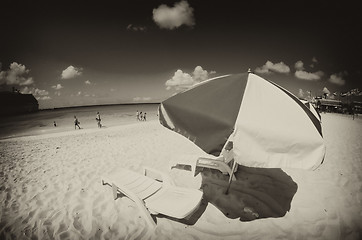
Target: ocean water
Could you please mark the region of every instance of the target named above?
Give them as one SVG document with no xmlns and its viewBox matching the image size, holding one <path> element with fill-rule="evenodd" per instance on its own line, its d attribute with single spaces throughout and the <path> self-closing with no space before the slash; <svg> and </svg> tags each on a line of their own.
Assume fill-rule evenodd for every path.
<svg viewBox="0 0 362 240">
<path fill-rule="evenodd" d="M 74 116 L 76 116 L 80 122 L 81 129 L 97 129 L 96 113 L 99 112 L 102 120 L 102 125 L 104 128 L 137 122 L 136 115 L 136 111 L 142 112 L 146 112 L 147 117 L 147 121 L 153 120 L 157 119 L 157 111 L 159 104 L 131 104 L 129 105 L 115 105 L 93 106 L 76 107 L 47 110 L 42 110 L 35 113 L 14 116 L 2 117 L 0 119 L 0 139 L 24 136 L 70 131 L 75 131 L 74 126 Z M 56 123 L 56 128 L 54 125 L 54 120 Z"/>
</svg>

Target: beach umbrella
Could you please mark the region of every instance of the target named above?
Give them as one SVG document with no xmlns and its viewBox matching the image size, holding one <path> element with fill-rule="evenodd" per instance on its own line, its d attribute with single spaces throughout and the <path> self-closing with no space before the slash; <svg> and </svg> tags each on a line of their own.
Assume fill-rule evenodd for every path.
<svg viewBox="0 0 362 240">
<path fill-rule="evenodd" d="M 304 100 L 301 100 L 302 103 L 314 114 L 317 119 L 319 119 L 320 122 L 321 120 L 321 116 L 318 111 L 317 111 L 313 105 L 313 104 L 308 101 Z"/>
<path fill-rule="evenodd" d="M 218 157 L 226 142 L 233 141 L 234 163 L 250 167 L 315 169 L 324 161 L 325 147 L 322 135 L 322 129 L 320 121 L 313 112 L 294 95 L 282 87 L 255 74 L 247 73 L 222 76 L 204 81 L 183 92 L 177 94 L 162 102 L 159 107 L 159 120 L 162 125 L 186 137 L 207 153 Z"/>
</svg>

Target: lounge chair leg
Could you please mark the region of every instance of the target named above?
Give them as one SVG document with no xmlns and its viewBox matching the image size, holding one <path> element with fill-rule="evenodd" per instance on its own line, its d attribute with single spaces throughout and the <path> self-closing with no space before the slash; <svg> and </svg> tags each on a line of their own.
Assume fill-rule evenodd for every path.
<svg viewBox="0 0 362 240">
<path fill-rule="evenodd" d="M 121 192 L 134 201 L 140 210 L 142 215 L 145 219 L 148 225 L 153 229 L 156 227 L 156 224 L 150 213 L 144 204 L 144 202 L 137 197 L 134 193 L 130 192 L 125 192 L 121 190 Z M 118 188 L 113 182 L 112 185 L 112 189 L 114 200 L 116 200 L 118 195 Z"/>
<path fill-rule="evenodd" d="M 133 199 L 141 212 L 141 213 L 146 221 L 146 222 L 153 230 L 156 226 L 156 224 L 150 213 L 142 201 L 138 199 Z"/>
<path fill-rule="evenodd" d="M 117 187 L 113 182 L 112 184 L 112 189 L 114 200 L 118 199 L 117 198 L 117 194 L 118 196 L 117 191 Z"/>
<path fill-rule="evenodd" d="M 237 164 L 235 160 L 233 163 L 233 167 L 232 167 L 228 183 L 227 188 L 225 194 L 227 195 L 229 191 L 231 184 L 233 178 L 235 178 L 234 175 L 234 171 L 237 167 Z"/>
</svg>

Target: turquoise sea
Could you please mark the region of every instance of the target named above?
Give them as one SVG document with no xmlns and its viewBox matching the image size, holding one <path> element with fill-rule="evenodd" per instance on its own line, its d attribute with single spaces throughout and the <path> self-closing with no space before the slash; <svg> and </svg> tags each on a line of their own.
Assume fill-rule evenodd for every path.
<svg viewBox="0 0 362 240">
<path fill-rule="evenodd" d="M 75 131 L 74 126 L 74 116 L 76 116 L 80 122 L 81 129 L 97 129 L 96 113 L 99 112 L 102 120 L 102 124 L 104 128 L 137 122 L 136 115 L 136 111 L 142 112 L 146 112 L 147 120 L 148 121 L 157 119 L 157 111 L 159 104 L 129 104 L 125 105 L 121 104 L 119 105 L 85 106 L 81 107 L 74 107 L 45 110 L 41 110 L 37 112 L 23 115 L 1 117 L 0 122 L 0 139 L 24 136 L 70 131 Z M 56 127 L 53 125 L 55 120 Z"/>
</svg>

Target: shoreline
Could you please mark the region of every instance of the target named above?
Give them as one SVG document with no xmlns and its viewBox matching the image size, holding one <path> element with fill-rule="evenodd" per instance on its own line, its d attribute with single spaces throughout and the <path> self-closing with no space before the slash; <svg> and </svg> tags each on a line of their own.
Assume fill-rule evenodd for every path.
<svg viewBox="0 0 362 240">
<path fill-rule="evenodd" d="M 5 118 L 0 119 L 0 129 L 3 129 L 0 133 L 0 139 L 5 139 L 14 138 L 22 136 L 31 136 L 70 131 L 74 131 L 74 116 L 76 116 L 81 123 L 80 126 L 82 129 L 91 129 L 98 128 L 96 119 L 96 113 L 100 111 L 103 126 L 104 128 L 117 126 L 132 123 L 138 122 L 136 119 L 136 110 L 144 111 L 147 112 L 147 119 L 148 121 L 157 119 L 157 109 L 158 105 L 152 104 L 144 104 L 142 105 L 137 104 L 133 105 L 113 105 L 100 107 L 96 106 L 63 109 L 44 111 L 27 115 L 22 115 Z M 53 126 L 55 122 L 57 126 Z"/>
<path fill-rule="evenodd" d="M 155 123 L 158 121 L 156 120 L 149 120 L 144 122 L 138 121 L 130 122 L 132 121 L 124 121 L 117 125 L 113 125 L 109 127 L 105 126 L 101 128 L 94 127 L 92 128 L 71 129 L 67 128 L 61 128 L 61 130 L 55 129 L 58 131 L 52 132 L 40 132 L 27 135 L 20 135 L 4 137 L 0 137 L 0 142 L 11 141 L 34 139 L 39 139 L 52 138 L 70 136 L 94 133 L 103 131 L 104 132 L 115 130 L 119 130 L 123 128 L 125 126 L 141 124 L 146 123 Z"/>
<path fill-rule="evenodd" d="M 14 134 L 15 135 L 0 136 L 0 141 L 12 139 L 41 136 L 44 135 L 48 135 L 56 137 L 58 134 L 65 135 L 69 134 L 70 135 L 78 134 L 75 132 L 95 132 L 100 130 L 104 130 L 110 128 L 120 127 L 126 125 L 130 125 L 140 123 L 154 122 L 157 121 L 158 123 L 158 119 L 155 113 L 146 121 L 139 121 L 135 120 L 133 115 L 119 119 L 117 122 L 113 119 L 110 120 L 108 126 L 104 126 L 100 129 L 97 128 L 96 123 L 89 124 L 89 122 L 85 123 L 86 127 L 83 128 L 81 123 L 81 129 L 74 129 L 71 124 L 65 127 L 51 127 L 49 126 L 44 129 L 40 128 L 36 130 L 29 132 Z M 329 115 L 339 117 L 346 119 L 352 119 L 353 117 L 349 115 L 337 113 L 321 113 L 321 120 L 323 125 L 323 117 Z M 355 121 L 362 121 L 361 117 L 358 116 L 354 118 L 354 122 Z"/>
</svg>

